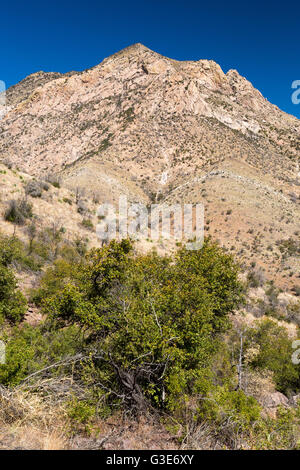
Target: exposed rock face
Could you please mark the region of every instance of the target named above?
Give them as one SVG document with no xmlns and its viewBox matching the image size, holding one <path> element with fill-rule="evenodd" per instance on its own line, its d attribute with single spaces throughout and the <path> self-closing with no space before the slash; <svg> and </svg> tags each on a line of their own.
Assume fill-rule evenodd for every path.
<svg viewBox="0 0 300 470">
<path fill-rule="evenodd" d="M 98 192 L 101 200 L 117 201 L 119 194 L 127 194 L 130 200 L 149 202 L 158 195 L 167 202 L 206 202 L 206 217 L 210 220 L 209 231 L 229 248 L 233 245 L 245 262 L 250 261 L 244 253 L 254 253 L 255 262 L 281 282 L 283 265 L 275 243 L 295 236 L 299 222 L 299 178 L 300 122 L 294 117 L 286 114 L 270 103 L 244 78 L 234 70 L 224 73 L 218 64 L 209 60 L 179 62 L 162 56 L 137 43 L 106 59 L 99 65 L 80 73 L 61 74 L 37 72 L 7 91 L 9 111 L 0 123 L 0 159 L 8 159 L 21 169 L 35 176 L 56 173 L 70 186 L 82 186 Z M 294 273 L 283 281 L 284 287 L 298 283 L 299 257 L 293 255 L 284 261 L 286 270 Z M 267 231 L 268 235 L 265 242 L 261 239 Z"/>
<path fill-rule="evenodd" d="M 109 154 L 111 160 L 117 153 L 119 159 L 128 163 L 135 158 L 140 168 L 151 165 L 151 160 L 163 164 L 165 158 L 169 158 L 177 171 L 176 152 L 189 153 L 189 159 L 196 163 L 206 164 L 210 161 L 217 162 L 227 156 L 237 156 L 264 166 L 266 158 L 275 173 L 282 170 L 281 164 L 288 161 L 285 155 L 288 151 L 290 160 L 284 176 L 297 179 L 296 144 L 300 128 L 298 120 L 285 114 L 269 103 L 262 96 L 249 82 L 232 69 L 226 75 L 214 61 L 180 62 L 165 58 L 138 44 L 124 50 L 105 60 L 98 66 L 84 72 L 65 75 L 39 72 L 27 78 L 7 92 L 10 111 L 2 123 L 0 152 L 7 157 L 12 157 L 29 172 L 39 173 L 45 171 L 61 170 L 65 166 L 81 159 L 99 158 L 103 160 Z M 207 133 L 212 135 L 205 152 L 203 137 Z M 229 144 L 239 144 L 236 150 Z M 231 134 L 230 128 L 240 132 Z"/>
<path fill-rule="evenodd" d="M 258 398 L 259 403 L 263 406 L 264 410 L 270 417 L 275 418 L 277 414 L 278 407 L 282 407 L 286 408 L 290 407 L 290 404 L 288 398 L 283 394 L 277 391 L 275 391 L 271 393 L 267 393 Z"/>
<path fill-rule="evenodd" d="M 11 87 L 7 91 L 7 102 L 8 106 L 13 107 L 22 101 L 26 100 L 34 90 L 40 86 L 42 86 L 48 82 L 55 79 L 59 78 L 63 75 L 59 73 L 52 72 L 46 73 L 41 71 L 33 74 L 27 77 L 23 80 L 17 84 Z"/>
<path fill-rule="evenodd" d="M 34 91 L 37 88 L 44 85 L 49 82 L 58 78 L 71 76 L 75 73 L 81 74 L 79 72 L 70 72 L 66 74 L 63 74 L 55 72 L 46 72 L 40 71 L 30 75 L 20 82 L 15 85 L 11 86 L 7 91 L 6 96 L 7 100 L 7 104 L 10 108 L 15 106 L 21 102 L 27 99 Z"/>
</svg>

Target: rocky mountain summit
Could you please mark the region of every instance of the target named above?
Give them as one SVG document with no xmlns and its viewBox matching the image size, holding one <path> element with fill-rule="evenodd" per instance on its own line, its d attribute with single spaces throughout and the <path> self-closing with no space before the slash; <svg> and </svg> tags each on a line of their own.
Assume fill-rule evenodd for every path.
<svg viewBox="0 0 300 470">
<path fill-rule="evenodd" d="M 226 73 L 212 60 L 178 61 L 164 57 L 138 43 L 113 55 L 89 70 L 65 74 L 37 72 L 7 90 L 8 112 L 0 122 L 0 160 L 12 162 L 15 167 L 37 178 L 55 174 L 67 189 L 82 187 L 98 196 L 99 201 L 117 202 L 119 194 L 126 194 L 131 201 L 156 202 L 203 202 L 205 206 L 206 231 L 228 248 L 238 253 L 239 258 L 248 265 L 254 266 L 283 287 L 288 288 L 299 285 L 300 139 L 300 121 L 267 101 L 257 89 L 234 69 Z"/>
</svg>

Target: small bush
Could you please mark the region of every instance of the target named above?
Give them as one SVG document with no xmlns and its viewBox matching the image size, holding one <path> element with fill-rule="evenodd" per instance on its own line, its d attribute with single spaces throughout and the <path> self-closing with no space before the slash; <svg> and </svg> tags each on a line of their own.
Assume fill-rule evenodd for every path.
<svg viewBox="0 0 300 470">
<path fill-rule="evenodd" d="M 42 187 L 43 190 L 48 191 L 49 189 L 49 184 L 47 182 L 43 181 L 40 182 L 40 183 Z"/>
<path fill-rule="evenodd" d="M 88 209 L 85 203 L 83 202 L 85 201 L 79 200 L 77 203 L 77 211 L 79 214 L 83 214 L 87 212 L 88 210 Z"/>
<path fill-rule="evenodd" d="M 91 220 L 89 219 L 83 219 L 81 223 L 82 225 L 83 226 L 88 229 L 91 230 L 95 229 L 94 228 L 94 226 Z"/>
<path fill-rule="evenodd" d="M 11 222 L 18 225 L 24 225 L 27 218 L 31 218 L 33 214 L 32 213 L 32 204 L 28 203 L 26 199 L 21 199 L 17 200 L 11 200 L 7 209 L 4 215 L 4 219 L 7 221 Z"/>
<path fill-rule="evenodd" d="M 248 274 L 247 276 L 248 286 L 254 288 L 260 287 L 264 285 L 265 283 L 265 276 L 262 270 L 259 269 L 255 271 L 253 268 Z"/>
<path fill-rule="evenodd" d="M 69 403 L 68 410 L 67 410 L 69 418 L 71 419 L 71 425 L 74 430 L 77 430 L 79 425 L 79 427 L 83 426 L 84 430 L 88 432 L 90 428 L 90 423 L 95 415 L 96 411 L 96 407 L 93 405 L 85 401 L 79 401 L 75 396 Z"/>
<path fill-rule="evenodd" d="M 54 186 L 54 187 L 59 188 L 60 188 L 60 183 L 58 179 L 57 178 L 57 177 L 51 175 L 46 178 L 48 182 Z"/>
<path fill-rule="evenodd" d="M 4 159 L 2 162 L 8 169 L 12 169 L 13 165 L 11 161 L 9 159 Z"/>
<path fill-rule="evenodd" d="M 42 187 L 40 183 L 36 181 L 32 180 L 27 183 L 25 187 L 25 194 L 35 198 L 41 197 L 42 193 Z"/>
<path fill-rule="evenodd" d="M 300 286 L 294 285 L 296 286 L 293 286 L 292 290 L 297 297 L 300 296 Z"/>
<path fill-rule="evenodd" d="M 68 203 L 66 204 L 72 205 L 72 200 L 70 198 L 64 197 L 63 200 L 63 202 Z"/>
</svg>

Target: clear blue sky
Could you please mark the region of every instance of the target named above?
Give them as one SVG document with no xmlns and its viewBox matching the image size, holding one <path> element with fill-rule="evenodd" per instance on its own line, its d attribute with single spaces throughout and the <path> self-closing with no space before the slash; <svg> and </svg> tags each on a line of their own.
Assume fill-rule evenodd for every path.
<svg viewBox="0 0 300 470">
<path fill-rule="evenodd" d="M 93 0 L 27 1 L 14 0 L 0 4 L 0 28 L 1 48 L 0 77 L 9 87 L 29 74 L 39 70 L 64 72 L 72 70 L 82 70 L 97 64 L 107 56 L 135 42 L 139 42 L 164 55 L 181 60 L 213 59 L 226 71 L 233 67 L 249 79 L 269 100 L 284 110 L 300 118 L 300 105 L 293 105 L 291 101 L 291 83 L 295 80 L 300 80 L 300 37 L 300 1 L 275 2 L 260 0 L 232 2 L 181 0 L 97 1 Z"/>
</svg>

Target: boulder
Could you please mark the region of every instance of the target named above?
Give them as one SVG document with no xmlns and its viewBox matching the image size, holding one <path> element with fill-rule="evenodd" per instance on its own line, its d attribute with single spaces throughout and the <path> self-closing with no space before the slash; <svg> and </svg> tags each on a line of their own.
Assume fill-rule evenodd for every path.
<svg viewBox="0 0 300 470">
<path fill-rule="evenodd" d="M 276 408 L 281 405 L 282 406 L 288 407 L 289 405 L 289 401 L 287 397 L 283 394 L 281 392 L 275 391 L 276 392 L 269 393 L 264 395 L 261 400 L 261 403 L 264 408 L 271 409 Z"/>
</svg>

